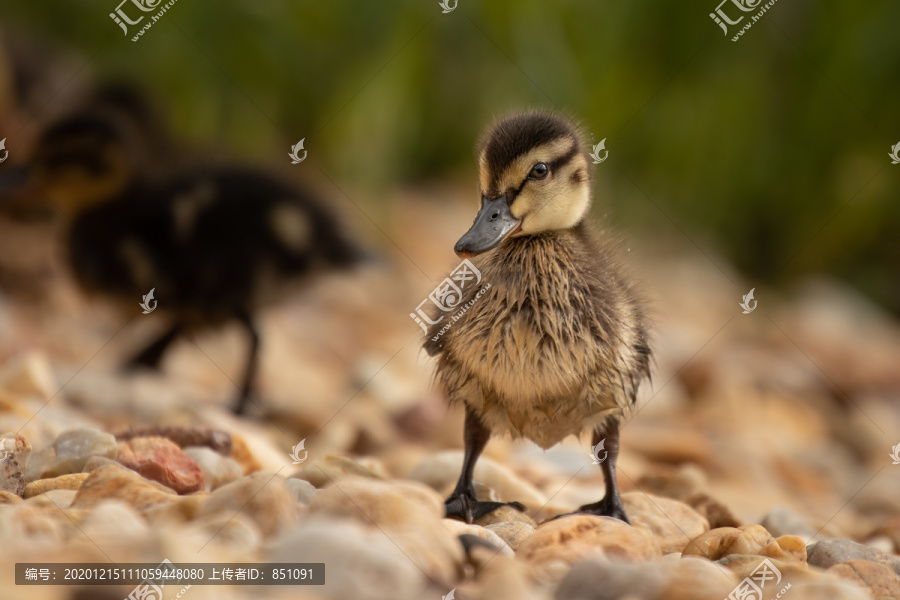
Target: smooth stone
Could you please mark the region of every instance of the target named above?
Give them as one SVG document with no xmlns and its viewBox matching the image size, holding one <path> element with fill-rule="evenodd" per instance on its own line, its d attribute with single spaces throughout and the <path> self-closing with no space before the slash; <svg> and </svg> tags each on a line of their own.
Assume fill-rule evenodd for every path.
<svg viewBox="0 0 900 600">
<path fill-rule="evenodd" d="M 317 490 L 314 485 L 304 479 L 290 478 L 285 481 L 285 485 L 289 491 L 293 494 L 296 500 L 302 504 L 309 505 L 316 494 Z"/>
<path fill-rule="evenodd" d="M 178 501 L 178 495 L 170 489 L 155 482 L 143 478 L 138 474 L 124 467 L 116 465 L 105 465 L 94 470 L 82 484 L 72 504 L 73 507 L 92 507 L 108 500 L 119 500 L 140 512 L 160 505 Z"/>
<path fill-rule="evenodd" d="M 145 520 L 128 504 L 115 500 L 109 500 L 98 503 L 79 526 L 89 538 L 100 540 L 114 540 L 118 542 L 124 539 L 137 541 L 149 538 L 153 532 Z"/>
<path fill-rule="evenodd" d="M 636 484 L 639 489 L 655 496 L 660 496 L 685 501 L 689 498 L 704 492 L 708 486 L 706 474 L 703 469 L 694 464 L 687 464 L 676 467 L 660 467 L 640 477 Z"/>
<path fill-rule="evenodd" d="M 500 538 L 514 550 L 516 550 L 522 542 L 534 534 L 536 527 L 525 522 L 516 522 L 508 521 L 506 522 L 496 523 L 485 526 L 485 529 L 496 534 Z"/>
<path fill-rule="evenodd" d="M 278 539 L 268 559 L 271 562 L 324 562 L 332 576 L 326 575 L 325 586 L 317 586 L 317 594 L 333 599 L 397 600 L 420 600 L 426 597 L 427 580 L 424 574 L 408 556 L 384 533 L 351 520 L 312 519 L 297 527 L 291 528 Z M 436 600 L 441 595 L 433 595 Z"/>
<path fill-rule="evenodd" d="M 431 489 L 420 483 L 355 477 L 346 479 L 318 491 L 310 504 L 310 514 L 334 518 L 352 518 L 366 525 L 374 525 L 395 543 L 434 581 L 450 584 L 454 581 L 464 559 L 464 552 L 458 541 L 442 524 L 444 513 L 444 500 Z"/>
<path fill-rule="evenodd" d="M 26 470 L 32 448 L 25 436 L 10 432 L 0 436 L 0 491 L 10 492 L 19 496 L 23 495 L 25 488 Z"/>
<path fill-rule="evenodd" d="M 168 439 L 159 437 L 132 438 L 134 439 L 118 443 L 118 452 L 117 461 L 148 479 L 159 482 L 180 494 L 184 494 L 202 490 L 204 486 L 204 475 L 201 467 L 176 444 Z"/>
<path fill-rule="evenodd" d="M 796 535 L 802 537 L 808 542 L 816 533 L 815 529 L 809 524 L 805 517 L 784 506 L 777 506 L 771 510 L 764 518 L 761 523 L 774 537 L 778 537 L 782 535 Z"/>
<path fill-rule="evenodd" d="M 777 540 L 761 525 L 752 524 L 737 528 L 723 527 L 709 531 L 691 540 L 682 552 L 682 556 L 700 556 L 714 561 L 729 555 L 756 555 L 783 560 L 804 561 L 806 557 L 802 547 L 802 539 L 796 536 L 783 536 Z"/>
<path fill-rule="evenodd" d="M 317 488 L 324 488 L 347 477 L 364 477 L 374 479 L 384 479 L 384 477 L 350 458 L 337 455 L 327 455 L 314 459 L 298 472 L 289 477 L 307 481 Z"/>
<path fill-rule="evenodd" d="M 64 432 L 54 441 L 53 446 L 55 453 L 55 462 L 49 469 L 42 474 L 42 478 L 53 477 L 65 474 L 81 472 L 87 460 L 92 456 L 102 456 L 107 458 L 116 459 L 118 449 L 113 435 L 91 428 L 82 428 Z"/>
<path fill-rule="evenodd" d="M 808 581 L 792 585 L 782 597 L 782 600 L 873 600 L 872 596 L 865 589 L 850 581 Z M 896 597 L 891 597 L 877 600 L 896 600 Z"/>
<path fill-rule="evenodd" d="M 474 471 L 474 479 L 495 491 L 500 500 L 505 502 L 518 501 L 530 508 L 537 509 L 546 504 L 547 498 L 542 492 L 504 466 L 486 457 L 480 457 Z M 450 451 L 436 454 L 425 459 L 415 468 L 409 478 L 424 483 L 438 492 L 443 492 L 456 484 L 462 468 L 463 453 L 458 451 Z"/>
<path fill-rule="evenodd" d="M 750 555 L 732 554 L 719 559 L 716 563 L 734 573 L 741 580 L 751 576 L 766 560 L 782 574 L 781 586 L 787 582 L 796 583 L 806 581 L 818 581 L 827 577 L 823 572 L 809 568 L 807 564 L 794 561 L 788 561 L 756 555 Z"/>
<path fill-rule="evenodd" d="M 900 575 L 900 557 L 888 554 L 867 546 L 849 540 L 836 538 L 822 540 L 807 547 L 807 560 L 810 565 L 826 569 L 840 563 L 855 560 L 864 560 L 885 565 L 893 570 L 896 574 Z"/>
<path fill-rule="evenodd" d="M 706 519 L 689 506 L 679 501 L 663 497 L 653 496 L 640 492 L 630 492 L 622 495 L 622 502 L 631 524 L 635 527 L 647 530 L 656 538 L 663 553 L 680 552 L 693 539 L 709 530 L 709 525 Z"/>
<path fill-rule="evenodd" d="M 533 528 L 537 527 L 537 523 L 530 517 L 526 514 L 508 505 L 499 508 L 476 520 L 475 523 L 482 526 L 486 526 L 494 524 L 505 523 L 522 523 L 530 526 Z"/>
<path fill-rule="evenodd" d="M 876 600 L 883 600 L 900 598 L 900 576 L 884 564 L 862 560 L 851 560 L 831 566 L 827 571 L 847 580 L 853 581 L 869 591 Z"/>
<path fill-rule="evenodd" d="M 53 478 L 36 480 L 26 485 L 24 492 L 24 497 L 29 498 L 51 490 L 59 489 L 66 490 L 78 490 L 89 475 L 88 473 L 74 473 Z"/>
<path fill-rule="evenodd" d="M 712 563 L 702 559 L 692 558 L 678 561 L 662 560 L 633 564 L 604 561 L 584 561 L 576 564 L 560 583 L 556 593 L 557 600 L 616 600 L 630 598 L 657 600 L 690 600 L 726 598 L 738 581 L 732 574 L 717 567 Z"/>
<path fill-rule="evenodd" d="M 191 446 L 183 449 L 184 453 L 192 459 L 203 470 L 204 482 L 204 489 L 209 492 L 229 482 L 239 479 L 243 476 L 241 467 L 233 460 L 221 454 L 210 448 L 202 446 Z"/>
<path fill-rule="evenodd" d="M 43 493 L 35 495 L 27 499 L 28 502 L 45 506 L 63 509 L 71 506 L 77 494 L 76 490 L 60 489 L 52 489 Z"/>
<path fill-rule="evenodd" d="M 500 553 L 509 556 L 514 556 L 514 551 L 497 533 L 485 527 L 477 525 L 465 523 L 455 519 L 446 518 L 442 520 L 442 525 L 452 534 L 457 538 L 462 535 L 473 535 L 482 539 L 498 549 Z"/>
<path fill-rule="evenodd" d="M 53 477 L 49 472 L 56 461 L 56 449 L 52 446 L 48 446 L 40 450 L 35 451 L 31 454 L 25 469 L 25 482 L 28 483 L 42 478 Z"/>
<path fill-rule="evenodd" d="M 23 501 L 22 497 L 12 492 L 0 490 L 0 504 L 15 504 L 19 503 Z"/>
<path fill-rule="evenodd" d="M 29 352 L 20 358 L 11 362 L 0 370 L 0 389 L 4 390 L 15 396 L 41 399 L 45 401 L 49 400 L 58 392 L 59 388 L 49 362 L 45 355 L 35 352 Z"/>
<path fill-rule="evenodd" d="M 109 465 L 124 466 L 116 460 L 101 456 L 91 456 L 85 463 L 82 472 L 89 473 L 105 465 Z"/>
<path fill-rule="evenodd" d="M 542 523 L 533 534 L 521 543 L 517 550 L 517 557 L 539 567 L 541 579 L 559 579 L 567 572 L 570 566 L 580 561 L 590 559 L 603 559 L 635 562 L 660 558 L 662 554 L 658 542 L 649 531 L 628 525 L 618 519 L 576 514 Z"/>
<path fill-rule="evenodd" d="M 251 519 L 265 536 L 272 536 L 294 524 L 298 519 L 298 513 L 294 497 L 286 487 L 282 478 L 271 473 L 259 472 L 224 485 L 213 491 L 200 507 L 198 517 L 205 517 L 223 512 L 230 515 L 240 512 Z"/>
</svg>

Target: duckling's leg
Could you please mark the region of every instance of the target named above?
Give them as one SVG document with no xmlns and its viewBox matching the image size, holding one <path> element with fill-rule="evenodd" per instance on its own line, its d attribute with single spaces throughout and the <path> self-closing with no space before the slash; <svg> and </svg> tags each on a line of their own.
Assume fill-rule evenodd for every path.
<svg viewBox="0 0 900 600">
<path fill-rule="evenodd" d="M 250 339 L 250 346 L 244 376 L 240 387 L 240 391 L 234 409 L 234 414 L 239 415 L 243 414 L 246 409 L 248 403 L 253 382 L 255 378 L 258 362 L 258 354 L 260 343 L 260 337 L 248 312 L 243 312 L 238 315 L 239 321 L 243 324 L 249 335 Z"/>
<path fill-rule="evenodd" d="M 169 330 L 139 353 L 125 363 L 124 369 L 129 370 L 143 367 L 145 368 L 158 369 L 162 357 L 171 344 L 182 332 L 182 324 L 176 323 L 171 326 Z"/>
<path fill-rule="evenodd" d="M 614 517 L 630 524 L 621 501 L 616 481 L 616 465 L 619 448 L 619 422 L 612 420 L 607 424 L 595 430 L 592 443 L 594 447 L 605 440 L 605 449 L 608 454 L 606 458 L 601 464 L 601 468 L 604 475 L 606 490 L 603 499 L 598 502 L 592 504 L 581 506 L 577 512 L 597 515 Z"/>
<path fill-rule="evenodd" d="M 446 516 L 458 518 L 470 523 L 503 506 L 510 506 L 523 512 L 526 508 L 518 502 L 503 503 L 499 502 L 486 502 L 478 501 L 475 494 L 473 476 L 476 462 L 489 440 L 490 432 L 481 422 L 478 416 L 467 407 L 466 413 L 464 437 L 465 441 L 465 451 L 461 475 L 455 489 L 445 503 Z"/>
</svg>

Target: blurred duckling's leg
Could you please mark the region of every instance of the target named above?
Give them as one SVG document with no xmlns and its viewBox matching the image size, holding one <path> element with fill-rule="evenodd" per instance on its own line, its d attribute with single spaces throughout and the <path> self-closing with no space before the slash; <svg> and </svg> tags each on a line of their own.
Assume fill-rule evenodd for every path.
<svg viewBox="0 0 900 600">
<path fill-rule="evenodd" d="M 605 481 L 605 494 L 602 500 L 592 504 L 581 506 L 577 512 L 617 518 L 630 524 L 621 501 L 616 481 L 616 465 L 619 448 L 619 423 L 611 419 L 608 423 L 594 431 L 592 445 L 595 447 L 605 440 L 606 460 L 602 461 L 601 466 Z"/>
<path fill-rule="evenodd" d="M 473 478 L 475 465 L 490 437 L 490 432 L 481 422 L 478 416 L 468 408 L 466 413 L 464 437 L 465 441 L 465 451 L 461 475 L 455 489 L 445 503 L 446 517 L 455 517 L 470 523 L 503 506 L 510 506 L 523 512 L 526 508 L 518 502 L 503 503 L 499 502 L 484 502 L 476 500 Z"/>
<path fill-rule="evenodd" d="M 238 315 L 239 322 L 243 324 L 249 335 L 250 339 L 250 344 L 243 378 L 233 412 L 237 415 L 242 415 L 246 410 L 256 373 L 258 364 L 258 357 L 260 342 L 260 337 L 248 312 L 243 312 Z"/>
<path fill-rule="evenodd" d="M 164 334 L 138 354 L 125 363 L 124 370 L 130 370 L 140 368 L 158 369 L 163 355 L 172 343 L 182 333 L 182 327 L 180 323 L 175 323 Z"/>
</svg>

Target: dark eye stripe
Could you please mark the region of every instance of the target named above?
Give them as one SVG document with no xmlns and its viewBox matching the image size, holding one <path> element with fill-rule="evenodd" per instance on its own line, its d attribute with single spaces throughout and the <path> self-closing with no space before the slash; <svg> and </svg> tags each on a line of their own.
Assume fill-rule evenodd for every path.
<svg viewBox="0 0 900 600">
<path fill-rule="evenodd" d="M 563 155 L 551 162 L 549 164 L 551 172 L 557 171 L 561 167 L 567 164 L 580 152 L 577 144 L 573 144 L 571 148 Z"/>
</svg>

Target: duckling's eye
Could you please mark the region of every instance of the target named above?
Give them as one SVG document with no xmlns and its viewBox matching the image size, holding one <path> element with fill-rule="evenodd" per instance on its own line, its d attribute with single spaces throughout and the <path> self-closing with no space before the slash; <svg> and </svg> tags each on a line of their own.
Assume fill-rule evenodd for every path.
<svg viewBox="0 0 900 600">
<path fill-rule="evenodd" d="M 544 163 L 537 163 L 531 170 L 528 177 L 532 179 L 544 179 L 549 173 L 549 167 Z"/>
</svg>

